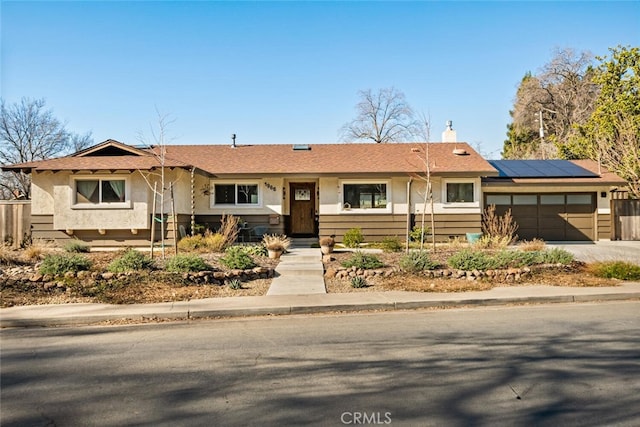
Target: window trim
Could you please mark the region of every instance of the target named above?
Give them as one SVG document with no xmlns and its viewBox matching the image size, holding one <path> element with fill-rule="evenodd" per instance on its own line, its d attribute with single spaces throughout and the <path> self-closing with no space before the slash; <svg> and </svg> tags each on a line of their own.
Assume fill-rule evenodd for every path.
<svg viewBox="0 0 640 427">
<path fill-rule="evenodd" d="M 262 181 L 258 180 L 211 180 L 210 204 L 210 208 L 233 207 L 242 209 L 262 207 L 262 198 L 263 194 L 262 189 Z M 255 185 L 257 188 L 257 193 L 258 199 L 257 203 L 253 203 L 239 204 L 237 200 L 238 185 Z M 216 185 L 234 185 L 234 203 L 215 203 Z"/>
<path fill-rule="evenodd" d="M 467 178 L 449 178 L 442 181 L 441 195 L 442 205 L 445 208 L 466 207 L 464 208 L 473 207 L 480 207 L 480 202 L 481 194 L 479 194 L 480 184 L 477 179 Z M 447 184 L 473 184 L 473 194 L 474 200 L 467 202 L 447 202 Z"/>
<path fill-rule="evenodd" d="M 349 179 L 345 180 L 339 180 L 338 205 L 338 212 L 341 214 L 383 214 L 392 213 L 392 189 L 391 180 L 387 179 Z M 345 207 L 344 197 L 345 191 L 344 186 L 354 184 L 382 184 L 386 185 L 386 197 L 387 203 L 385 208 L 355 208 Z"/>
<path fill-rule="evenodd" d="M 122 175 L 88 175 L 84 176 L 71 176 L 71 189 L 72 193 L 71 198 L 71 207 L 74 209 L 130 209 L 132 205 L 131 200 L 131 190 L 130 177 Z M 102 199 L 102 185 L 103 181 L 116 181 L 116 180 L 125 182 L 125 189 L 124 202 L 106 202 L 100 201 L 97 203 L 77 203 L 77 181 L 98 181 L 98 186 L 100 193 L 100 199 Z"/>
</svg>

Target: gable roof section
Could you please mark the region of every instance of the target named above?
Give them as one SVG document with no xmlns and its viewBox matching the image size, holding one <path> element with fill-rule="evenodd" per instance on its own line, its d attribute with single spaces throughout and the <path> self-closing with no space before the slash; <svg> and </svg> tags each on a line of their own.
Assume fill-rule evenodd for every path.
<svg viewBox="0 0 640 427">
<path fill-rule="evenodd" d="M 484 176 L 497 175 L 497 171 L 466 143 L 389 143 L 385 144 L 363 143 L 345 143 L 343 144 L 320 144 L 308 145 L 308 149 L 294 149 L 293 145 L 278 144 L 272 145 L 240 145 L 233 147 L 226 145 L 173 145 L 167 147 L 166 156 L 192 165 L 212 175 L 251 174 L 355 174 L 388 173 L 419 173 L 425 171 L 425 149 L 428 144 L 431 169 L 431 173 L 435 175 L 452 173 L 479 174 Z M 466 154 L 462 155 L 454 154 L 455 149 Z"/>
<path fill-rule="evenodd" d="M 28 162 L 12 165 L 2 166 L 2 170 L 9 171 L 22 171 L 26 172 L 37 171 L 60 171 L 64 170 L 77 171 L 122 170 L 150 170 L 161 166 L 153 152 L 148 149 L 141 149 L 124 144 L 114 140 L 109 140 L 68 156 L 45 160 Z M 166 159 L 165 166 L 170 167 L 188 167 L 184 163 L 170 159 Z"/>
</svg>

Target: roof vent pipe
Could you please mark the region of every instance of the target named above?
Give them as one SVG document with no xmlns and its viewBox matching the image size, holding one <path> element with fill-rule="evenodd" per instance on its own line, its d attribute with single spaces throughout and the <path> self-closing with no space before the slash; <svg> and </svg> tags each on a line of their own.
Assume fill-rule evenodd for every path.
<svg viewBox="0 0 640 427">
<path fill-rule="evenodd" d="M 232 143 L 231 148 L 236 148 L 236 135 L 235 133 L 231 135 Z"/>
</svg>

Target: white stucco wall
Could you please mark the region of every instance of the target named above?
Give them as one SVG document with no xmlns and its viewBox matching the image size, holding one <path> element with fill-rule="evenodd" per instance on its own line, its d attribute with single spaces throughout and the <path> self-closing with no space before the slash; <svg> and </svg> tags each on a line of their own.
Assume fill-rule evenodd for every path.
<svg viewBox="0 0 640 427">
<path fill-rule="evenodd" d="M 217 179 L 211 179 L 204 176 L 196 175 L 195 184 L 195 210 L 197 215 L 220 215 L 224 213 L 238 215 L 256 215 L 283 214 L 283 191 L 284 179 L 278 177 L 262 178 L 228 177 Z M 216 183 L 229 184 L 233 184 L 239 182 L 254 183 L 258 185 L 259 198 L 259 202 L 257 206 L 227 205 L 223 205 L 215 206 L 214 201 L 213 187 Z M 190 194 L 188 199 L 186 206 L 190 206 Z"/>
<path fill-rule="evenodd" d="M 149 190 L 141 176 L 137 173 L 73 174 L 69 172 L 45 172 L 32 175 L 33 215 L 53 215 L 53 228 L 59 230 L 136 229 L 144 229 L 149 227 Z M 128 181 L 128 202 L 126 207 L 113 208 L 102 206 L 80 208 L 74 205 L 74 177 L 86 177 L 105 178 L 122 177 Z"/>
</svg>

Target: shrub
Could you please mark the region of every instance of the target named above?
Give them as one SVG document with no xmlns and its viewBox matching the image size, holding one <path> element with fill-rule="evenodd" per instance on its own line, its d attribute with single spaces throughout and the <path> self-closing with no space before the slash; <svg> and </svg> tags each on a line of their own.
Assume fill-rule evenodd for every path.
<svg viewBox="0 0 640 427">
<path fill-rule="evenodd" d="M 427 235 L 429 235 L 430 229 L 429 227 L 425 227 L 423 228 L 417 225 L 416 224 L 410 232 L 409 236 L 411 241 L 417 242 L 426 241 Z"/>
<path fill-rule="evenodd" d="M 243 288 L 242 283 L 239 279 L 232 279 L 227 282 L 227 286 L 231 289 L 236 290 L 242 289 Z"/>
<path fill-rule="evenodd" d="M 482 214 L 482 230 L 483 234 L 492 237 L 498 237 L 504 240 L 508 240 L 508 244 L 512 243 L 517 237 L 516 232 L 518 228 L 513 219 L 510 208 L 502 217 L 495 214 L 495 205 L 489 205 L 484 210 Z"/>
<path fill-rule="evenodd" d="M 239 232 L 240 217 L 236 217 L 232 215 L 223 214 L 221 220 L 221 226 L 218 232 L 222 237 L 224 241 L 223 247 L 225 249 L 233 244 L 237 239 Z"/>
<path fill-rule="evenodd" d="M 380 244 L 380 246 L 384 252 L 398 252 L 403 251 L 404 247 L 400 240 L 396 235 L 392 237 L 385 237 Z"/>
<path fill-rule="evenodd" d="M 374 255 L 370 254 L 366 254 L 359 251 L 354 253 L 351 257 L 342 263 L 342 266 L 347 268 L 352 267 L 360 268 L 365 269 L 373 269 L 382 267 L 385 265 Z"/>
<path fill-rule="evenodd" d="M 559 248 L 553 248 L 553 249 L 541 251 L 539 263 L 560 264 L 569 264 L 574 261 L 574 256 L 569 252 L 563 249 Z"/>
<path fill-rule="evenodd" d="M 545 249 L 545 244 L 544 240 L 535 238 L 533 240 L 529 241 L 522 241 L 518 246 L 520 250 L 525 251 L 541 251 Z"/>
<path fill-rule="evenodd" d="M 182 250 L 192 251 L 194 250 L 198 250 L 205 247 L 205 242 L 203 236 L 198 234 L 198 235 L 184 237 L 178 241 L 178 248 Z"/>
<path fill-rule="evenodd" d="M 220 253 L 224 251 L 232 242 L 228 241 L 225 236 L 219 233 L 213 233 L 208 230 L 205 233 L 203 240 L 205 248 L 211 251 Z"/>
<path fill-rule="evenodd" d="M 39 271 L 41 274 L 62 275 L 67 272 L 76 272 L 91 269 L 92 261 L 82 255 L 76 254 L 50 254 L 45 256 L 44 260 L 40 266 Z"/>
<path fill-rule="evenodd" d="M 225 251 L 225 256 L 220 258 L 220 262 L 227 267 L 233 269 L 249 269 L 255 267 L 256 265 L 253 259 L 250 255 L 245 252 L 242 246 L 231 246 Z"/>
<path fill-rule="evenodd" d="M 353 248 L 359 247 L 360 244 L 364 242 L 364 238 L 362 234 L 361 228 L 353 228 L 346 231 L 343 237 L 343 243 L 346 247 Z"/>
<path fill-rule="evenodd" d="M 77 239 L 75 239 L 68 242 L 64 245 L 64 249 L 66 252 L 73 253 L 86 253 L 90 252 L 90 247 L 87 243 Z"/>
<path fill-rule="evenodd" d="M 447 263 L 450 267 L 462 270 L 483 270 L 495 268 L 495 264 L 491 257 L 483 251 L 472 250 L 468 249 L 464 249 L 448 258 Z"/>
<path fill-rule="evenodd" d="M 402 270 L 407 272 L 414 273 L 426 270 L 431 270 L 437 267 L 438 263 L 431 260 L 427 251 L 412 251 L 400 258 L 399 265 Z"/>
<path fill-rule="evenodd" d="M 364 288 L 368 286 L 366 281 L 364 277 L 360 276 L 354 276 L 356 277 L 352 277 L 350 281 L 353 288 Z"/>
<path fill-rule="evenodd" d="M 178 254 L 168 260 L 165 267 L 167 271 L 174 272 L 192 272 L 208 270 L 209 266 L 205 262 L 200 256 L 192 254 Z"/>
<path fill-rule="evenodd" d="M 242 248 L 242 251 L 251 256 L 268 256 L 267 249 L 263 244 L 250 244 L 252 245 L 248 245 L 238 246 L 238 247 Z"/>
<path fill-rule="evenodd" d="M 333 235 L 331 236 L 326 236 L 319 239 L 319 245 L 322 246 L 326 246 L 333 247 L 335 244 L 335 240 Z"/>
<path fill-rule="evenodd" d="M 131 271 L 150 269 L 153 268 L 153 260 L 149 257 L 134 249 L 128 249 L 124 254 L 110 263 L 107 268 L 108 271 L 116 273 Z"/>
<path fill-rule="evenodd" d="M 609 261 L 605 262 L 600 262 L 590 265 L 589 270 L 598 277 L 607 278 L 614 278 L 622 280 L 640 280 L 640 266 L 629 262 L 621 261 Z"/>
</svg>

